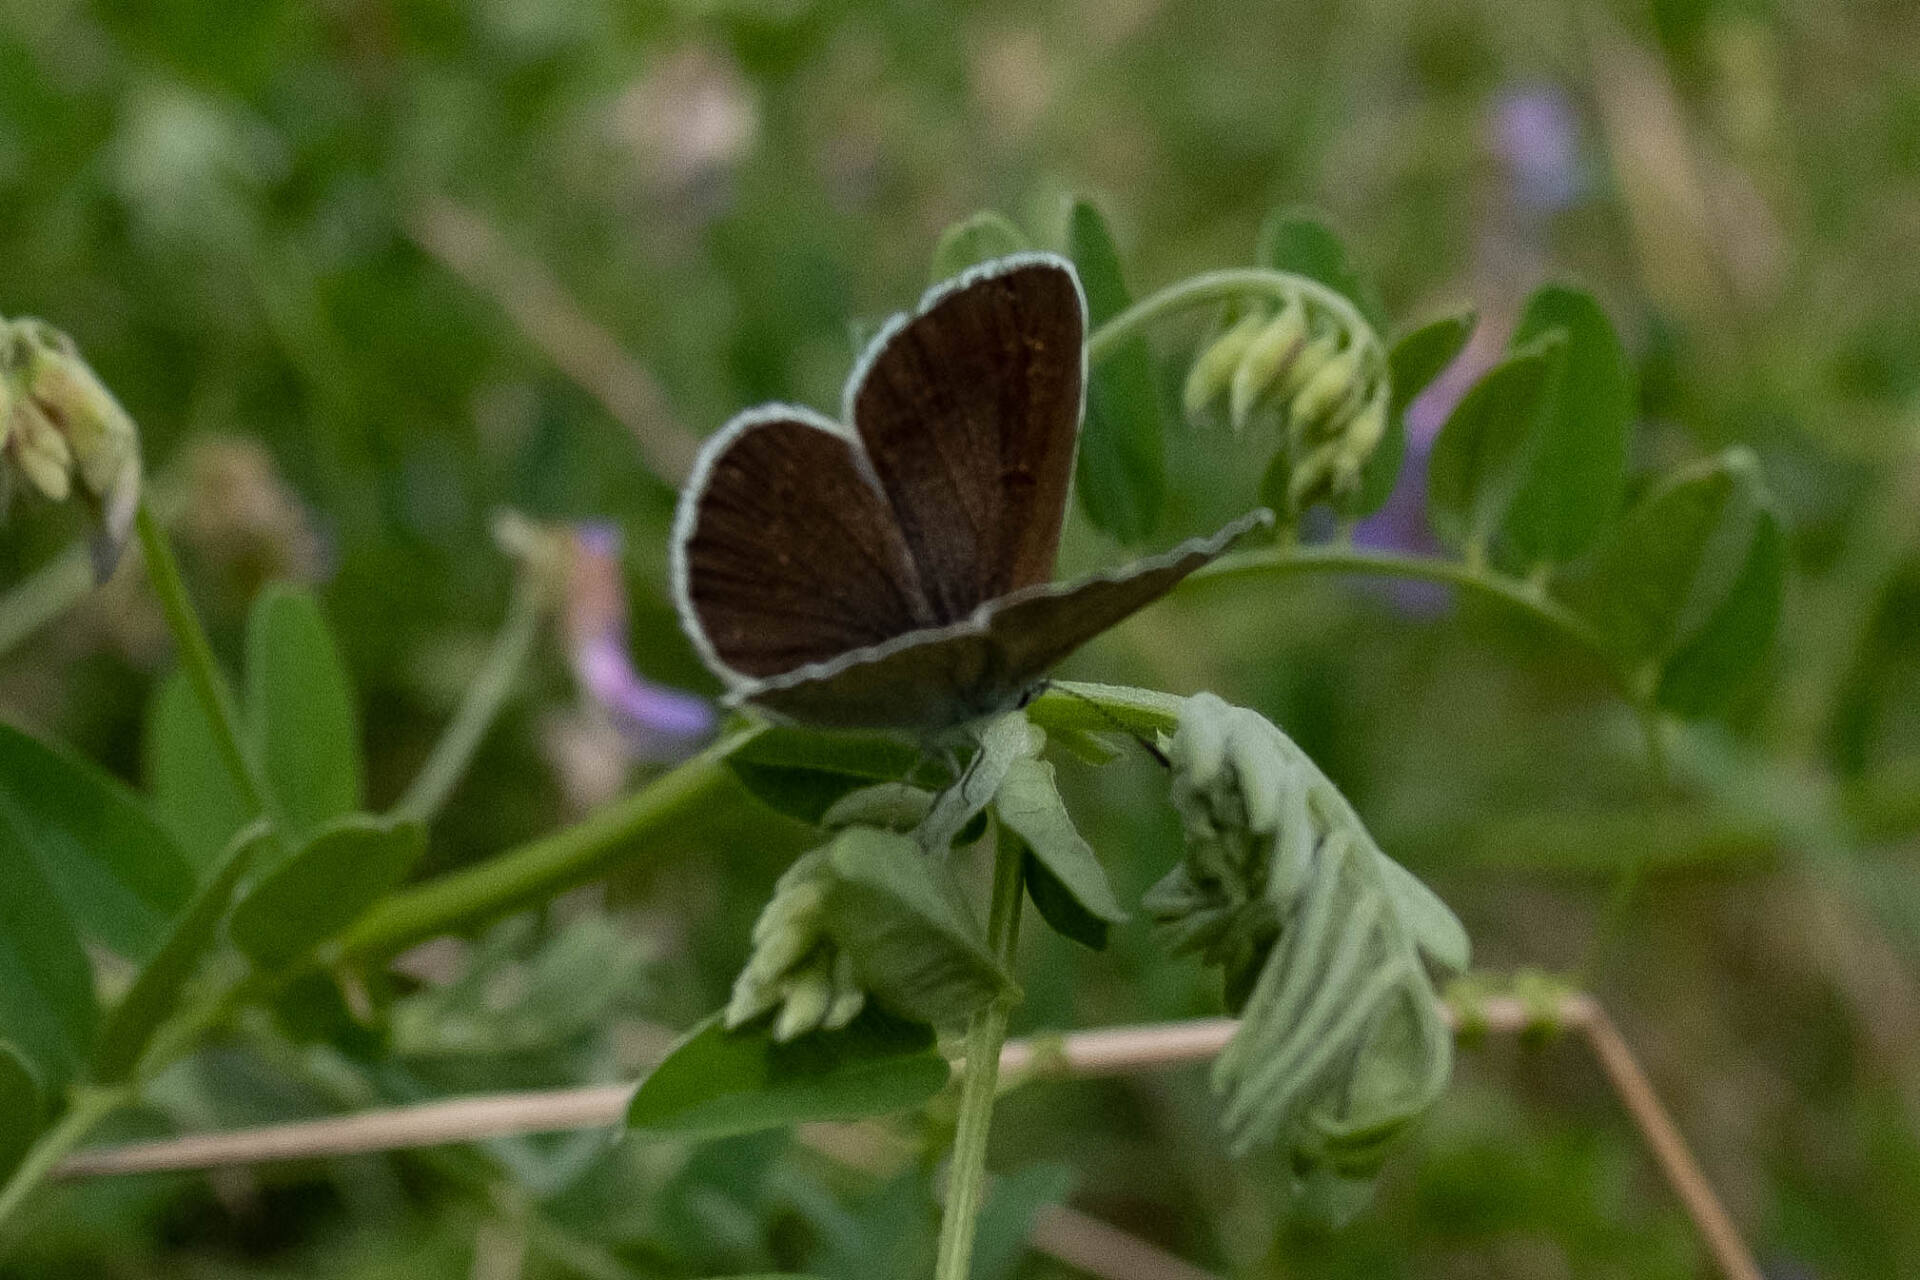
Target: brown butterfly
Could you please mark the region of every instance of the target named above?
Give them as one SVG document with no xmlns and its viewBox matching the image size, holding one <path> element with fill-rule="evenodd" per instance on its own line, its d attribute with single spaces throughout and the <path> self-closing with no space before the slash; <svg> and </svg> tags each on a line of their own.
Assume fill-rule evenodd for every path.
<svg viewBox="0 0 1920 1280">
<path fill-rule="evenodd" d="M 823 727 L 910 730 L 925 736 L 1024 703 L 1048 669 L 1090 639 L 1160 597 L 1272 514 L 1262 510 L 1156 557 L 1064 585 L 1051 582 L 1084 406 L 1086 304 L 1073 266 L 1054 254 L 1027 253 L 993 260 L 931 290 L 911 316 L 898 316 L 876 336 L 848 378 L 840 424 L 804 408 L 775 404 L 744 411 L 706 443 L 680 501 L 671 547 L 674 594 L 683 625 L 705 662 L 728 686 L 729 704 L 750 703 L 778 717 Z"/>
</svg>

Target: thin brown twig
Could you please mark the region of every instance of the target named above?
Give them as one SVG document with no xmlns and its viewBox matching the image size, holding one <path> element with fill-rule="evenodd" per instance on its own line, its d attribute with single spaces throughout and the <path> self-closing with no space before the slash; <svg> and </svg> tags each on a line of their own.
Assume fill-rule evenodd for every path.
<svg viewBox="0 0 1920 1280">
<path fill-rule="evenodd" d="M 699 443 L 679 421 L 657 381 L 608 330 L 590 318 L 541 264 L 517 252 L 485 217 L 447 198 L 426 201 L 409 218 L 409 234 L 423 249 L 503 308 L 525 336 L 571 379 L 594 396 L 634 436 L 646 465 L 662 480 L 677 489 L 688 477 Z"/>
<path fill-rule="evenodd" d="M 1585 1010 L 1580 1026 L 1600 1065 L 1676 1196 L 1681 1202 L 1721 1273 L 1729 1280 L 1764 1280 L 1755 1260 L 1623 1037 L 1602 1007 L 1590 999 L 1582 998 Z"/>
<path fill-rule="evenodd" d="M 622 1121 L 633 1085 L 611 1085 L 542 1092 L 490 1095 L 374 1111 L 336 1118 L 80 1151 L 61 1164 L 58 1175 L 69 1178 L 216 1168 L 233 1165 L 363 1154 L 533 1133 L 612 1126 Z M 1588 995 L 1568 995 L 1552 1010 L 1512 997 L 1492 997 L 1475 1004 L 1472 1024 L 1484 1033 L 1513 1034 L 1547 1023 L 1581 1033 L 1725 1280 L 1761 1280 L 1751 1254 L 1630 1049 L 1602 1008 Z M 1223 1047 L 1237 1025 L 1231 1019 L 1218 1018 L 1093 1030 L 1007 1042 L 1000 1067 L 1011 1076 L 1058 1079 L 1112 1076 L 1209 1060 Z M 1068 1216 L 1044 1215 L 1036 1225 L 1035 1245 L 1080 1268 L 1086 1250 L 1096 1251 L 1110 1263 L 1097 1272 L 1108 1280 L 1194 1280 L 1202 1274 L 1143 1241 L 1106 1235 L 1117 1230 L 1065 1210 Z M 884 1135 L 866 1126 L 813 1125 L 802 1131 L 808 1145 L 851 1167 L 877 1169 L 891 1159 Z"/>
</svg>

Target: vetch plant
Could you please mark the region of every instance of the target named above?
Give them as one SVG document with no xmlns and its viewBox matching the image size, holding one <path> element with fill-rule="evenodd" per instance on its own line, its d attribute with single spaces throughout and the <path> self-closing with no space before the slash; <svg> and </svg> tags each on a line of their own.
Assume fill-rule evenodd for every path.
<svg viewBox="0 0 1920 1280">
<path fill-rule="evenodd" d="M 520 584 L 499 638 L 418 778 L 386 813 L 369 812 L 356 695 L 320 607 L 308 593 L 276 585 L 254 602 L 237 681 L 217 663 L 155 514 L 139 501 L 138 434 L 70 344 L 35 323 L 6 330 L 0 445 L 10 475 L 49 498 L 86 494 L 112 543 L 131 526 L 178 651 L 148 720 L 149 792 L 138 794 L 65 749 L 0 725 L 0 1243 L 50 1175 L 106 1118 L 147 1098 L 158 1075 L 264 1009 L 283 1035 L 331 1044 L 371 1091 L 392 1079 L 395 1045 L 434 1043 L 433 1000 L 397 996 L 388 961 L 412 944 L 483 925 L 604 875 L 746 795 L 813 831 L 759 915 L 726 1006 L 690 1032 L 631 1096 L 629 1129 L 686 1140 L 916 1109 L 949 1090 L 954 1125 L 934 1267 L 939 1280 L 972 1275 L 1002 1046 L 1021 996 L 1018 946 L 1029 901 L 1045 926 L 1090 949 L 1135 926 L 1216 971 L 1236 1027 L 1211 1076 L 1226 1150 L 1280 1149 L 1303 1186 L 1350 1211 L 1397 1142 L 1446 1088 L 1453 1046 L 1435 984 L 1467 969 L 1468 939 L 1449 909 L 1384 851 L 1328 777 L 1268 718 L 1213 696 L 1048 681 L 1052 665 L 1093 635 L 1188 582 L 1258 582 L 1309 572 L 1439 581 L 1501 603 L 1588 652 L 1659 743 L 1665 718 L 1710 715 L 1738 692 L 1764 653 L 1780 607 L 1785 541 L 1756 460 L 1738 449 L 1628 484 L 1633 388 L 1619 338 L 1591 295 L 1561 284 L 1534 295 L 1507 355 L 1466 393 L 1434 446 L 1426 507 L 1450 557 L 1356 551 L 1343 534 L 1394 489 L 1408 404 L 1466 344 L 1472 314 L 1447 315 L 1387 341 L 1377 296 L 1330 230 L 1297 212 L 1275 215 L 1252 266 L 1201 274 L 1134 301 L 1101 214 L 1078 203 L 1059 253 L 1039 252 L 1004 218 L 976 217 L 941 241 L 934 292 L 882 332 L 856 367 L 838 417 L 777 405 L 743 414 L 703 452 L 674 534 L 677 603 L 737 711 L 705 748 L 576 823 L 467 867 L 409 883 L 443 805 L 534 652 L 540 627 L 565 615 L 571 659 L 589 693 L 681 748 L 707 732 L 705 706 L 633 683 L 609 586 L 611 542 L 509 521 Z M 1050 580 L 1070 491 L 1092 525 L 1126 546 L 1155 543 L 1166 508 L 1167 405 L 1276 447 L 1254 462 L 1282 537 L 1263 510 L 1129 566 L 1060 586 Z M 1118 894 L 1055 775 L 1063 753 L 1096 766 L 1154 756 L 1181 834 L 1161 880 L 1136 904 Z M 1184 394 L 1159 394 L 1168 361 Z"/>
</svg>

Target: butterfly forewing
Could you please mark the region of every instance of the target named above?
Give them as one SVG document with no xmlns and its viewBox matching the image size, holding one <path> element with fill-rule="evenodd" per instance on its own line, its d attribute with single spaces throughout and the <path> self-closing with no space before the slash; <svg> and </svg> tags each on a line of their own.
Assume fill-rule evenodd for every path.
<svg viewBox="0 0 1920 1280">
<path fill-rule="evenodd" d="M 1085 309 L 1077 280 L 1063 259 L 1033 255 L 1001 260 L 933 293 L 918 313 L 879 337 L 848 394 L 850 418 L 881 482 L 938 622 L 959 622 L 988 600 L 1052 579 L 1082 409 Z"/>
<path fill-rule="evenodd" d="M 706 657 L 735 678 L 769 676 L 826 660 L 934 623 L 934 619 L 890 507 L 864 469 L 855 444 L 827 423 L 802 411 L 777 408 L 739 419 L 711 446 L 685 496 L 675 543 L 675 579 L 690 632 Z"/>
</svg>

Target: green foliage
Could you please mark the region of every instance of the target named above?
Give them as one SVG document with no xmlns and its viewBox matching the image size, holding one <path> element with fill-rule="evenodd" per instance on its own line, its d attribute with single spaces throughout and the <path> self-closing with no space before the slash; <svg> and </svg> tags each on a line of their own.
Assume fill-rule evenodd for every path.
<svg viewBox="0 0 1920 1280">
<path fill-rule="evenodd" d="M 959 1025 L 986 1002 L 1012 993 L 1013 981 L 992 954 L 956 878 L 943 862 L 927 855 L 914 839 L 874 829 L 854 826 L 838 835 L 829 847 L 828 861 L 833 877 L 826 901 L 833 937 L 849 955 L 862 986 L 894 1013 L 942 1026 Z"/>
<path fill-rule="evenodd" d="M 749 743 L 728 755 L 727 766 L 753 796 L 774 811 L 807 823 L 819 823 L 838 800 L 858 789 L 909 775 L 923 762 L 921 754 L 898 739 L 847 734 L 825 735 L 798 728 L 772 727 L 756 735 Z"/>
<path fill-rule="evenodd" d="M 1428 496 L 1430 518 L 1435 530 L 1449 545 L 1466 553 L 1470 560 L 1483 561 L 1506 526 L 1515 499 L 1524 484 L 1536 452 L 1537 424 L 1565 354 L 1566 338 L 1557 331 L 1520 348 L 1475 383 L 1453 411 L 1434 444 L 1430 460 Z"/>
<path fill-rule="evenodd" d="M 26 1059 L 9 1044 L 0 1041 L 0 1180 L 11 1174 L 26 1154 L 43 1125 L 45 1101 L 38 1078 Z"/>
<path fill-rule="evenodd" d="M 1387 860 L 1345 800 L 1305 754 L 1264 718 L 1204 693 L 1185 702 L 1168 753 L 1174 768 L 1171 797 L 1188 840 L 1184 860 L 1149 895 L 1146 905 L 1175 951 L 1194 951 L 1223 969 L 1242 1023 L 1213 1068 L 1212 1081 L 1226 1104 L 1222 1121 L 1236 1152 L 1282 1143 L 1298 1173 L 1320 1170 L 1340 1180 L 1364 1181 L 1376 1173 L 1389 1147 L 1436 1099 L 1450 1075 L 1452 1044 L 1423 960 L 1451 973 L 1465 969 L 1469 950 L 1465 933 L 1450 911 L 1413 877 Z"/>
<path fill-rule="evenodd" d="M 1164 433 L 1151 353 L 1144 338 L 1135 338 L 1089 371 L 1085 420 L 1081 428 L 1075 488 L 1090 523 L 1130 546 L 1146 541 L 1157 529 L 1165 494 Z M 1090 326 L 1098 327 L 1132 304 L 1116 244 L 1096 205 L 1082 199 L 1072 205 L 1068 227 L 1068 253 L 1077 268 L 1087 300 Z"/>
<path fill-rule="evenodd" d="M 218 932 L 243 877 L 249 872 L 257 854 L 272 843 L 274 836 L 264 823 L 256 823 L 236 834 L 216 867 L 171 927 L 169 935 L 104 1018 L 93 1051 L 91 1070 L 94 1079 L 111 1084 L 128 1078 L 157 1031 L 179 1008 L 188 983 L 218 939 Z"/>
<path fill-rule="evenodd" d="M 685 1037 L 639 1087 L 628 1110 L 628 1127 L 643 1131 L 693 1134 L 709 1138 L 818 1121 L 858 1119 L 917 1107 L 945 1086 L 950 1069 L 934 1048 L 932 1029 L 870 1009 L 844 1030 L 808 1036 L 782 1046 L 753 1029 L 729 1033 L 714 1017 Z"/>
<path fill-rule="evenodd" d="M 1256 253 L 1259 265 L 1308 277 L 1329 287 L 1351 300 L 1377 332 L 1384 329 L 1385 313 L 1379 292 L 1371 277 L 1355 263 L 1339 235 L 1318 214 L 1304 209 L 1284 208 L 1271 212 L 1261 226 Z"/>
<path fill-rule="evenodd" d="M 247 624 L 246 645 L 249 729 L 270 786 L 284 814 L 290 836 L 298 836 L 361 808 L 363 791 L 360 734 L 352 687 L 317 602 L 305 591 L 277 585 L 264 590 L 254 604 Z"/>
<path fill-rule="evenodd" d="M 147 711 L 143 749 L 146 777 L 155 813 L 179 843 L 184 853 L 200 868 L 210 866 L 250 817 L 246 804 L 220 756 L 210 724 L 185 672 L 176 669 L 158 681 Z"/>
<path fill-rule="evenodd" d="M 1545 390 L 1524 472 L 1502 521 L 1505 550 L 1521 566 L 1565 563 L 1588 549 L 1615 518 L 1625 484 L 1629 436 L 1636 402 L 1633 375 L 1619 337 L 1598 302 L 1586 291 L 1564 285 L 1549 285 L 1531 295 L 1511 341 L 1516 351 L 1549 334 L 1563 334 L 1566 344 L 1551 386 Z"/>
<path fill-rule="evenodd" d="M 946 230 L 937 243 L 930 268 L 930 283 L 938 284 L 960 274 L 970 267 L 1029 248 L 1027 239 L 1016 226 L 1003 215 L 990 210 L 980 212 Z"/>
<path fill-rule="evenodd" d="M 424 847 L 424 830 L 416 823 L 353 815 L 324 824 L 307 841 L 244 893 L 235 907 L 229 929 L 234 943 L 263 969 L 285 969 L 353 923 L 369 907 L 399 884 Z"/>
<path fill-rule="evenodd" d="M 149 955 L 163 935 L 167 920 L 191 895 L 195 874 L 171 837 L 135 794 L 88 762 L 63 749 L 52 747 L 0 722 L 0 838 L 13 847 L 14 855 L 32 859 L 76 928 L 125 957 L 137 960 Z"/>
<path fill-rule="evenodd" d="M 0 1034 L 22 1055 L 48 1089 L 59 1089 L 74 1075 L 91 1046 L 98 1017 L 88 960 L 65 908 L 35 856 L 21 823 L 8 806 L 0 809 Z"/>
<path fill-rule="evenodd" d="M 1779 615 L 1784 579 L 1784 539 L 1755 457 L 1744 449 L 1735 449 L 1684 469 L 1661 483 L 1635 506 L 1596 557 L 1593 573 L 1580 592 L 1586 610 L 1661 706 L 1681 715 L 1698 716 L 1716 709 L 1735 693 L 1763 658 Z"/>
<path fill-rule="evenodd" d="M 1078 831 L 1060 795 L 1051 763 L 1023 757 L 1010 768 L 994 799 L 994 810 L 1007 829 L 1027 850 L 1027 887 L 1043 917 L 1059 932 L 1095 950 L 1105 949 L 1108 928 L 1127 919 L 1095 854 Z"/>
</svg>

